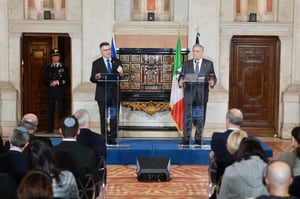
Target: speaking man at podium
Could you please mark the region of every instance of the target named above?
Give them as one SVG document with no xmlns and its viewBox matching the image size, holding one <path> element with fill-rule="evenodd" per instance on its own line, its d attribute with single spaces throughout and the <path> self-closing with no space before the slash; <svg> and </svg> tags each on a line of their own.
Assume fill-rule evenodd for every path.
<svg viewBox="0 0 300 199">
<path fill-rule="evenodd" d="M 122 76 L 123 74 L 122 64 L 120 60 L 111 56 L 111 48 L 109 42 L 103 42 L 99 45 L 102 56 L 94 61 L 92 64 L 92 69 L 90 79 L 90 81 L 97 84 L 96 86 L 95 99 L 98 104 L 100 115 L 101 133 L 107 136 L 107 144 L 116 144 L 117 131 L 118 125 L 118 115 L 115 115 L 109 118 L 108 126 L 106 126 L 106 120 L 110 112 L 118 114 L 120 98 L 120 93 L 119 82 L 117 82 L 118 76 Z M 106 116 L 106 108 L 108 113 Z"/>
<path fill-rule="evenodd" d="M 208 99 L 209 87 L 213 88 L 216 84 L 217 80 L 214 70 L 213 62 L 209 60 L 203 58 L 204 51 L 204 47 L 199 44 L 195 44 L 192 49 L 193 58 L 184 63 L 182 67 L 181 72 L 179 76 L 179 86 L 184 88 L 184 116 L 183 139 L 181 144 L 188 145 L 191 138 L 192 128 L 192 124 L 196 125 L 195 138 L 195 144 L 202 144 L 202 132 L 204 127 L 206 114 L 206 107 Z"/>
</svg>

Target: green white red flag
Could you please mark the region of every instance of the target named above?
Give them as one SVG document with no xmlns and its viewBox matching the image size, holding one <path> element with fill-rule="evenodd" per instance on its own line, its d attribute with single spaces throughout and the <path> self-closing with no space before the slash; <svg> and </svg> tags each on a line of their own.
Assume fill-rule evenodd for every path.
<svg viewBox="0 0 300 199">
<path fill-rule="evenodd" d="M 170 99 L 171 111 L 171 115 L 180 134 L 182 134 L 183 130 L 183 126 L 184 106 L 184 102 L 183 89 L 179 88 L 178 81 L 178 77 L 181 71 L 182 63 L 181 46 L 181 42 L 180 33 L 178 33 L 177 43 L 176 48 L 176 52 L 174 60 L 173 76 L 172 81 L 171 95 Z"/>
</svg>

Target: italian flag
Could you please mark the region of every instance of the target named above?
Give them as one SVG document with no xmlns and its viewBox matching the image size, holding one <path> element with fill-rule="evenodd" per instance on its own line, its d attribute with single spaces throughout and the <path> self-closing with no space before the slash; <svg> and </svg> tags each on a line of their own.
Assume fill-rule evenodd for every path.
<svg viewBox="0 0 300 199">
<path fill-rule="evenodd" d="M 181 43 L 180 34 L 178 33 L 177 43 L 176 48 L 176 56 L 175 54 L 173 73 L 172 84 L 170 101 L 171 111 L 171 115 L 179 132 L 179 134 L 182 134 L 183 130 L 183 124 L 184 108 L 184 104 L 183 89 L 179 87 L 178 82 L 178 78 L 180 71 L 181 73 L 182 62 L 181 47 Z"/>
</svg>

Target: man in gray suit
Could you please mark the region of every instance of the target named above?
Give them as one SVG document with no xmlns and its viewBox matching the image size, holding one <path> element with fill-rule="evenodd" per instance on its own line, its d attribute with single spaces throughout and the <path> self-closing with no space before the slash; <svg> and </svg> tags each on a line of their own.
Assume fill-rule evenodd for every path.
<svg viewBox="0 0 300 199">
<path fill-rule="evenodd" d="M 206 114 L 206 107 L 208 99 L 209 87 L 213 88 L 216 84 L 217 80 L 214 70 L 213 62 L 209 60 L 203 58 L 204 48 L 201 44 L 195 44 L 192 49 L 193 58 L 184 63 L 179 77 L 179 86 L 184 88 L 184 125 L 183 132 L 184 136 L 181 144 L 188 144 L 189 142 L 192 130 L 192 124 L 196 125 L 195 138 L 195 144 L 202 144 L 202 132 L 204 127 Z M 190 78 L 191 76 L 196 78 Z"/>
</svg>

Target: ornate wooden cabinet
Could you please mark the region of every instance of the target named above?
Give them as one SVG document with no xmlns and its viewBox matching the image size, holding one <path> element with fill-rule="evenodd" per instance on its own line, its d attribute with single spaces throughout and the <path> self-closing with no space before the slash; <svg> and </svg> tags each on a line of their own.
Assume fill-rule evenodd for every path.
<svg viewBox="0 0 300 199">
<path fill-rule="evenodd" d="M 157 102 L 161 101 L 168 102 L 170 99 L 170 94 L 172 82 L 173 69 L 174 65 L 174 60 L 176 49 L 166 48 L 120 48 L 117 52 L 120 60 L 122 61 L 123 68 L 125 75 L 125 80 L 120 83 L 122 94 L 122 101 L 152 101 Z M 182 49 L 181 53 L 183 57 L 183 61 L 187 60 L 188 49 Z"/>
</svg>

